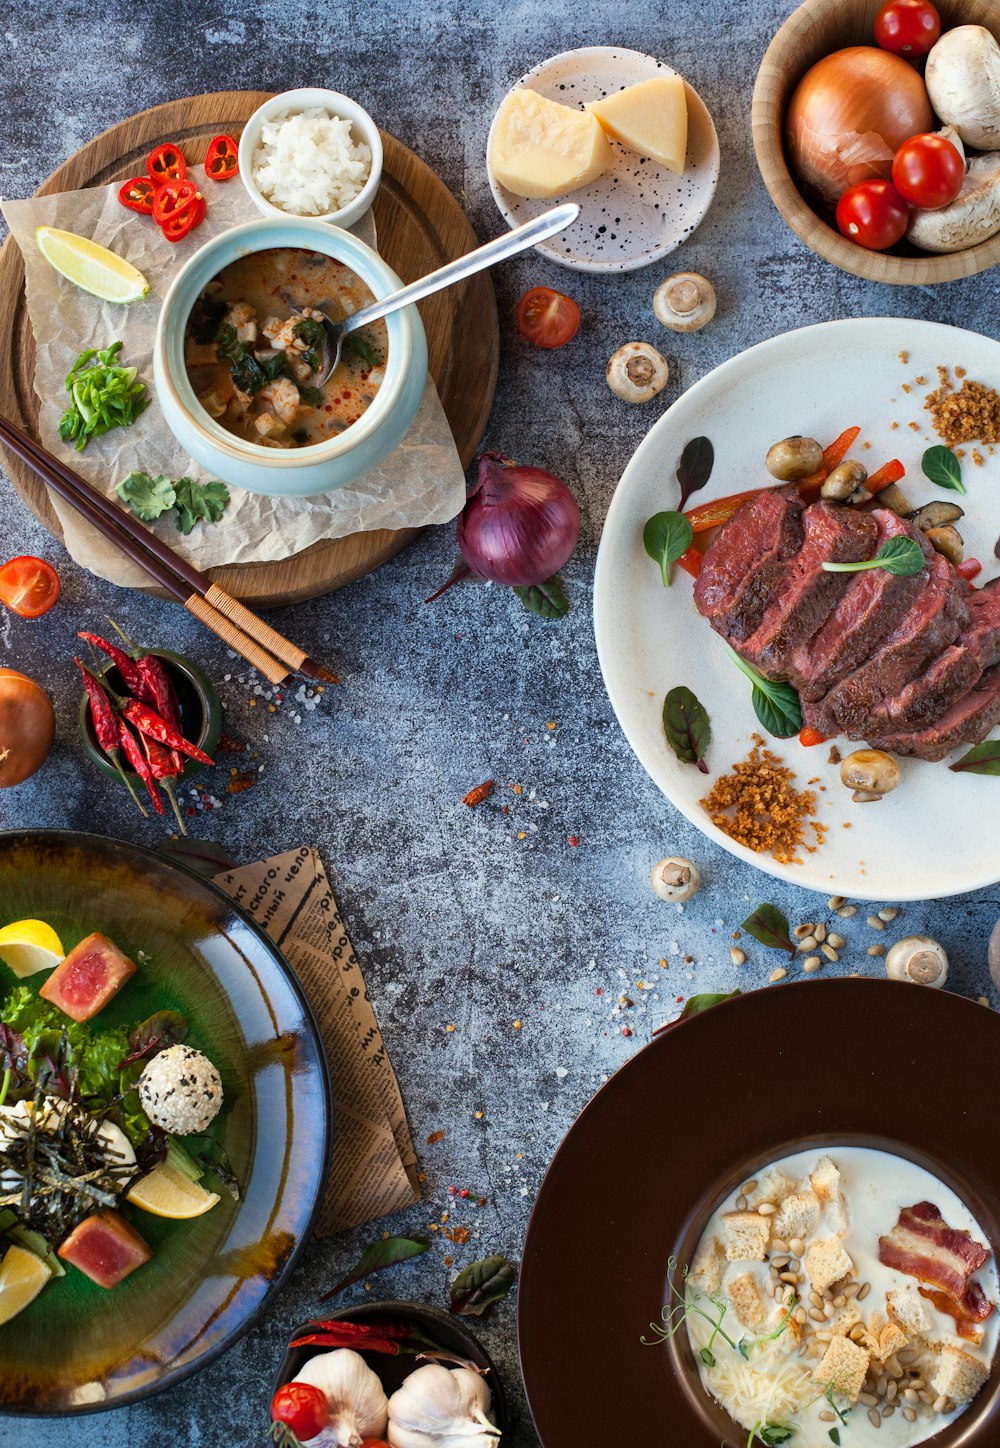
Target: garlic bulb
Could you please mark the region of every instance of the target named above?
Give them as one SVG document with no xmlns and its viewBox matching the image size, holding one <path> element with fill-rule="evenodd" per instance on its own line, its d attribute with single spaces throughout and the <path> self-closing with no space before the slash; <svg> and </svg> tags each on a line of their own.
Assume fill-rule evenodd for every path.
<svg viewBox="0 0 1000 1448">
<path fill-rule="evenodd" d="M 329 1406 L 329 1421 L 320 1434 L 309 1441 L 309 1448 L 359 1448 L 364 1439 L 383 1437 L 386 1429 L 388 1402 L 379 1379 L 359 1354 L 349 1349 L 339 1349 L 326 1353 L 318 1354 L 307 1362 L 294 1380 L 310 1384 L 319 1388 L 326 1394 Z"/>
<path fill-rule="evenodd" d="M 1000 148 L 1000 46 L 989 30 L 980 25 L 962 25 L 945 32 L 932 48 L 927 60 L 924 80 L 933 109 L 944 123 L 955 127 L 966 144 L 988 152 Z"/>
<path fill-rule="evenodd" d="M 466 1368 L 449 1369 L 439 1364 L 429 1364 L 412 1372 L 389 1400 L 388 1440 L 392 1448 L 493 1448 L 501 1434 L 487 1415 L 491 1399 L 490 1390 L 482 1376 Z"/>
</svg>

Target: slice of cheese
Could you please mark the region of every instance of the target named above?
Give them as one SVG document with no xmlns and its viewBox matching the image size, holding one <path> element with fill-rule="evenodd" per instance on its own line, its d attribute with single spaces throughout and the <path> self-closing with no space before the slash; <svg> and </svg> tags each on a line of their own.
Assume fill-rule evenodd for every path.
<svg viewBox="0 0 1000 1448">
<path fill-rule="evenodd" d="M 599 101 L 590 102 L 587 106 L 609 135 L 633 151 L 651 158 L 675 173 L 682 173 L 685 166 L 688 121 L 685 87 L 682 77 L 663 75 L 632 85 Z"/>
<path fill-rule="evenodd" d="M 613 155 L 606 136 L 596 117 L 586 111 L 563 106 L 527 89 L 515 89 L 504 99 L 495 119 L 490 148 L 490 166 L 499 184 L 521 197 L 550 199 L 589 184 L 611 166 Z"/>
</svg>

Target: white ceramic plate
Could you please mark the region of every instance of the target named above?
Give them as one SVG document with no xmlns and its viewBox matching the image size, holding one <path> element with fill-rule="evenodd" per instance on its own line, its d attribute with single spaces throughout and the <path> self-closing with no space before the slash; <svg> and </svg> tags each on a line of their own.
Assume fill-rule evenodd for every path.
<svg viewBox="0 0 1000 1448">
<path fill-rule="evenodd" d="M 768 742 L 794 771 L 800 787 L 817 778 L 818 818 L 829 827 L 824 845 L 788 866 L 736 844 L 713 826 L 699 802 L 712 781 L 676 758 L 664 740 L 661 713 L 665 692 L 680 683 L 692 688 L 710 714 L 713 735 L 707 759 L 714 779 L 747 754 L 752 732 L 762 732 L 751 707 L 749 684 L 727 657 L 722 641 L 694 609 L 691 578 L 678 570 L 669 590 L 641 545 L 643 525 L 653 513 L 678 506 L 675 472 L 682 448 L 690 438 L 705 434 L 715 445 L 715 466 L 709 483 L 688 506 L 768 483 L 763 460 L 771 443 L 793 433 L 812 435 L 825 445 L 849 425 L 863 428 L 853 452 L 874 469 L 897 455 L 908 469 L 901 486 L 916 507 L 933 498 L 957 498 L 931 484 L 920 471 L 922 451 L 936 441 L 922 398 L 937 385 L 937 366 L 964 367 L 970 378 L 1000 390 L 1000 343 L 977 334 L 925 321 L 878 318 L 824 323 L 776 337 L 734 357 L 692 387 L 653 426 L 629 463 L 613 498 L 600 544 L 595 579 L 595 631 L 605 683 L 623 731 L 642 764 L 669 800 L 711 840 L 772 875 L 817 891 L 880 901 L 937 898 L 989 885 L 1000 879 L 1000 779 L 948 771 L 963 749 L 939 764 L 901 759 L 902 779 L 896 791 L 875 804 L 854 805 L 823 745 L 805 749 L 794 739 Z M 966 515 L 960 524 L 967 556 L 984 562 L 983 582 L 998 572 L 993 550 L 1000 530 L 1000 452 L 979 468 L 965 458 Z M 926 389 L 913 385 L 919 375 L 929 380 Z"/>
<path fill-rule="evenodd" d="M 718 182 L 720 155 L 713 119 L 697 93 L 685 81 L 689 124 L 686 168 L 680 176 L 612 141 L 614 166 L 590 186 L 570 194 L 581 207 L 581 216 L 572 226 L 536 249 L 568 268 L 594 272 L 620 272 L 640 268 L 675 249 L 692 234 L 709 209 Z M 571 106 L 597 99 L 658 74 L 673 75 L 672 67 L 644 53 L 616 47 L 589 47 L 562 53 L 528 70 L 514 88 L 527 87 L 552 100 Z M 487 162 L 490 185 L 499 209 L 511 227 L 536 217 L 553 203 L 518 197 L 499 184 Z"/>
</svg>

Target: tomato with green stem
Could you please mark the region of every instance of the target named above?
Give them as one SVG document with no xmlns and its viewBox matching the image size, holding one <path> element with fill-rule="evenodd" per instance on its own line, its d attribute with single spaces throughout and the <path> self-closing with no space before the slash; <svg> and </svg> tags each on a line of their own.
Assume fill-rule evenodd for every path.
<svg viewBox="0 0 1000 1448">
<path fill-rule="evenodd" d="M 272 1426 L 271 1435 L 276 1443 L 291 1442 L 288 1433 L 282 1434 L 282 1426 L 303 1443 L 315 1437 L 326 1427 L 329 1420 L 329 1406 L 326 1395 L 320 1388 L 310 1384 L 299 1382 L 288 1382 L 278 1389 L 272 1398 L 271 1407 Z"/>
<path fill-rule="evenodd" d="M 554 349 L 564 346 L 576 335 L 580 324 L 580 312 L 577 303 L 571 298 L 551 288 L 538 286 L 530 289 L 521 298 L 516 309 L 516 323 L 521 335 L 534 344 L 547 349 Z"/>
<path fill-rule="evenodd" d="M 881 251 L 893 246 L 904 236 L 909 220 L 909 206 L 895 186 L 887 180 L 878 179 L 863 182 L 848 188 L 841 197 L 836 208 L 837 225 L 843 235 L 866 249 Z"/>
<path fill-rule="evenodd" d="M 874 27 L 875 41 L 880 48 L 909 59 L 918 59 L 926 56 L 939 38 L 941 31 L 941 18 L 934 5 L 927 0 L 887 0 L 876 16 Z"/>
<path fill-rule="evenodd" d="M 24 555 L 13 558 L 0 567 L 0 601 L 10 610 L 22 618 L 31 619 L 40 617 L 50 609 L 59 597 L 60 583 L 58 576 L 50 564 L 37 557 Z"/>
<path fill-rule="evenodd" d="M 950 205 L 960 193 L 965 176 L 964 159 L 955 145 L 941 135 L 930 133 L 915 136 L 904 142 L 897 151 L 892 164 L 892 182 L 905 201 L 923 209 L 938 209 Z"/>
</svg>

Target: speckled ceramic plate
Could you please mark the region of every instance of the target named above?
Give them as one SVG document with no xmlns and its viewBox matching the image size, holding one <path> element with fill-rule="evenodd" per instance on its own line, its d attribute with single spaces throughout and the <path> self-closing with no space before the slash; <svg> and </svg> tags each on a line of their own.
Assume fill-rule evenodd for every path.
<svg viewBox="0 0 1000 1448">
<path fill-rule="evenodd" d="M 614 166 L 590 186 L 572 193 L 572 199 L 581 205 L 581 216 L 572 226 L 536 249 L 565 267 L 592 272 L 620 272 L 641 268 L 675 249 L 691 235 L 707 213 L 718 182 L 720 158 L 718 139 L 710 113 L 695 90 L 685 81 L 689 124 L 686 168 L 680 176 L 612 141 Z M 589 47 L 562 53 L 530 69 L 513 88 L 526 87 L 562 104 L 579 106 L 659 74 L 676 74 L 669 65 L 644 53 L 616 47 Z M 511 227 L 536 217 L 552 203 L 518 197 L 498 183 L 487 162 L 490 184 L 497 205 Z"/>
<path fill-rule="evenodd" d="M 543 1448 L 602 1448 L 620 1442 L 676 1448 L 746 1448 L 748 1437 L 703 1389 L 685 1331 L 667 1345 L 641 1345 L 663 1308 L 668 1257 L 689 1264 L 705 1222 L 730 1192 L 769 1163 L 798 1150 L 834 1151 L 839 1143 L 891 1151 L 931 1171 L 963 1199 L 995 1247 L 1000 1241 L 1000 1164 L 991 1129 L 1000 1105 L 998 1078 L 990 1070 L 977 1071 L 973 1106 L 968 1072 L 956 1062 L 990 1062 L 1000 1053 L 1000 1018 L 995 1012 L 946 992 L 884 980 L 815 980 L 755 992 L 708 1010 L 658 1037 L 617 1072 L 580 1114 L 553 1159 L 535 1202 L 522 1256 L 518 1296 L 518 1332 L 521 1366 L 531 1410 Z M 991 1377 L 969 1409 L 932 1439 L 935 1448 L 993 1448 L 1000 1440 L 1000 1372 L 995 1362 Z M 845 1043 L 852 1067 L 828 1051 L 830 1066 L 817 1069 L 816 1054 L 833 1043 Z M 861 1436 L 853 1418 L 842 1444 L 877 1443 L 879 1435 Z M 599 1393 L 581 1391 L 581 1384 L 605 1384 Z"/>
<path fill-rule="evenodd" d="M 328 1168 L 331 1104 L 325 1060 L 310 1007 L 274 945 L 219 889 L 149 851 L 95 836 L 49 831 L 0 834 L 0 924 L 27 917 L 49 921 L 68 949 L 91 930 L 105 933 L 132 957 L 146 952 L 140 970 L 95 1020 L 96 1027 L 139 1021 L 160 1007 L 179 1010 L 190 1020 L 190 1042 L 210 1055 L 222 1077 L 226 1102 L 213 1133 L 225 1147 L 243 1191 L 238 1204 L 227 1195 L 207 1214 L 192 1221 L 166 1221 L 127 1206 L 124 1211 L 154 1250 L 153 1259 L 112 1291 L 104 1291 L 74 1269 L 46 1286 L 32 1304 L 0 1329 L 0 1411 L 16 1414 L 68 1414 L 121 1406 L 172 1386 L 216 1357 L 256 1321 L 289 1273 L 309 1231 Z M 0 998 L 17 982 L 0 963 Z"/>
<path fill-rule="evenodd" d="M 715 466 L 709 483 L 690 503 L 698 504 L 770 482 L 762 463 L 772 442 L 799 432 L 828 443 L 851 424 L 863 429 L 854 453 L 874 468 L 897 456 L 907 467 L 902 489 L 915 506 L 949 495 L 922 476 L 923 450 L 937 440 L 922 404 L 940 365 L 965 367 L 970 378 L 1000 389 L 1000 343 L 977 334 L 924 321 L 878 318 L 828 322 L 773 338 L 728 361 L 690 388 L 653 426 L 628 464 L 609 509 L 597 560 L 594 596 L 597 648 L 607 688 L 621 726 L 642 764 L 673 805 L 714 842 L 770 874 L 817 891 L 880 901 L 938 898 L 982 887 L 1000 880 L 996 817 L 999 781 L 947 769 L 962 748 L 940 764 L 902 758 L 900 786 L 878 803 L 855 805 L 828 759 L 829 745 L 805 749 L 794 739 L 768 742 L 795 772 L 800 789 L 808 782 L 817 793 L 817 816 L 828 828 L 823 846 L 787 865 L 735 843 L 712 824 L 700 801 L 712 781 L 675 757 L 663 739 L 662 708 L 666 691 L 682 683 L 693 690 L 709 712 L 713 737 L 707 760 L 714 778 L 746 755 L 758 724 L 751 705 L 750 687 L 693 603 L 691 578 L 679 571 L 668 590 L 642 546 L 643 525 L 653 513 L 677 506 L 676 466 L 686 441 L 704 434 L 715 444 Z M 984 580 L 996 572 L 1000 454 L 977 468 L 966 458 L 963 533 L 966 555 L 984 561 Z"/>
</svg>

